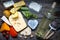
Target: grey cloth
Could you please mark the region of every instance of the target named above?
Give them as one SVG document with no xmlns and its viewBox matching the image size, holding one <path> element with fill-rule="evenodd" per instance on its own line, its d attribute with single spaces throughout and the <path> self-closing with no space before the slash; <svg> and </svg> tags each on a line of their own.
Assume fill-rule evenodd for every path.
<svg viewBox="0 0 60 40">
<path fill-rule="evenodd" d="M 0 40 L 6 40 L 6 39 L 2 34 L 1 32 L 0 34 Z"/>
<path fill-rule="evenodd" d="M 15 40 L 10 36 L 9 36 L 9 40 Z"/>
<path fill-rule="evenodd" d="M 3 22 L 0 18 L 0 28 Z"/>
</svg>

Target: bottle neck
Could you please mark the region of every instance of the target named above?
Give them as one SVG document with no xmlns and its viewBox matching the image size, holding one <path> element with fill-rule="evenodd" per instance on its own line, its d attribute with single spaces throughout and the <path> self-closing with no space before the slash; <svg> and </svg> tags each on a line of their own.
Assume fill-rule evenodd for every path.
<svg viewBox="0 0 60 40">
<path fill-rule="evenodd" d="M 56 1 L 55 3 L 54 1 L 51 7 L 53 9 L 54 9 L 56 5 Z"/>
</svg>

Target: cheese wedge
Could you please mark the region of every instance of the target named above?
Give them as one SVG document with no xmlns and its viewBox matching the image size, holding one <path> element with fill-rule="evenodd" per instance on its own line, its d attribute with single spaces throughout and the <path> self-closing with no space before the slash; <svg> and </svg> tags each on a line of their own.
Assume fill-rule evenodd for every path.
<svg viewBox="0 0 60 40">
<path fill-rule="evenodd" d="M 19 33 L 22 35 L 31 35 L 31 29 L 28 27 L 21 32 Z"/>
<path fill-rule="evenodd" d="M 21 1 L 16 3 L 15 2 L 14 7 L 18 7 L 26 5 L 25 4 L 25 2 L 23 1 Z"/>
<path fill-rule="evenodd" d="M 18 13 L 18 18 L 14 19 L 12 14 L 9 18 L 10 23 L 13 25 L 14 29 L 18 32 L 24 29 L 27 25 L 23 18 L 22 14 L 19 12 Z"/>
</svg>

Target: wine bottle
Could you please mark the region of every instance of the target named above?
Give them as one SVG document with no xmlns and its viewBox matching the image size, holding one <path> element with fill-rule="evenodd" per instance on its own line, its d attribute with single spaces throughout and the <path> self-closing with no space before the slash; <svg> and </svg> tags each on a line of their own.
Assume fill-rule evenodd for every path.
<svg viewBox="0 0 60 40">
<path fill-rule="evenodd" d="M 48 11 L 47 16 L 48 19 L 52 19 L 53 20 L 54 19 L 53 12 L 54 14 L 54 9 L 56 5 L 56 2 L 53 2 L 53 3 L 50 10 Z"/>
</svg>

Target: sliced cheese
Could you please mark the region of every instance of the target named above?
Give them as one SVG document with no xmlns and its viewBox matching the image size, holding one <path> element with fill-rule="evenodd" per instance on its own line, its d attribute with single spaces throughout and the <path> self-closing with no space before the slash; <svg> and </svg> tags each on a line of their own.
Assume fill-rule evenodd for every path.
<svg viewBox="0 0 60 40">
<path fill-rule="evenodd" d="M 31 29 L 28 27 L 19 34 L 23 35 L 31 35 Z"/>
<path fill-rule="evenodd" d="M 9 18 L 10 23 L 13 25 L 14 29 L 18 32 L 24 29 L 27 25 L 23 18 L 22 14 L 19 12 L 18 13 L 18 18 L 17 19 L 13 19 L 13 15 L 12 14 Z"/>
</svg>

